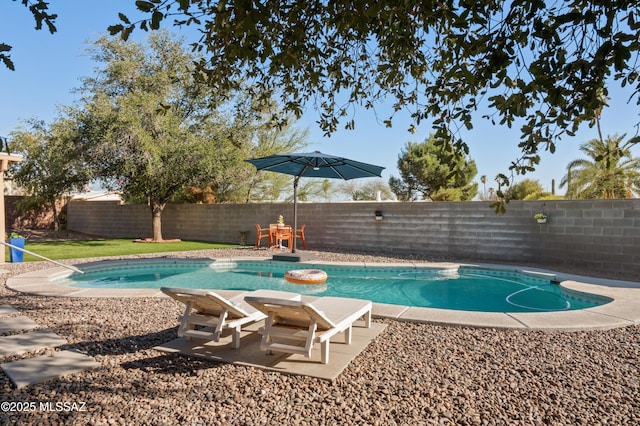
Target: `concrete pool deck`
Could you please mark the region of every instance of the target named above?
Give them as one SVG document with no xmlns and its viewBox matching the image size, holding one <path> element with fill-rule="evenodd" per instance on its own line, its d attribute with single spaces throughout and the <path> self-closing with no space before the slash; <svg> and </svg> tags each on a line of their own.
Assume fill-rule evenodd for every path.
<svg viewBox="0 0 640 426">
<path fill-rule="evenodd" d="M 613 301 L 597 307 L 572 311 L 521 313 L 492 313 L 403 306 L 377 303 L 373 303 L 373 316 L 377 318 L 388 318 L 403 321 L 419 322 L 446 325 L 508 329 L 580 330 L 617 328 L 640 323 L 640 283 L 588 277 L 555 272 L 543 269 L 527 267 L 490 265 L 475 263 L 397 263 L 335 262 L 313 261 L 305 264 L 305 267 L 320 268 L 324 265 L 343 265 L 365 267 L 393 266 L 407 268 L 456 268 L 460 266 L 547 276 L 551 280 L 559 282 L 567 289 L 584 292 L 611 298 Z M 168 298 L 158 289 L 91 289 L 75 288 L 56 283 L 55 280 L 69 276 L 73 271 L 62 267 L 55 267 L 26 273 L 8 278 L 6 284 L 8 288 L 22 293 L 43 296 L 99 298 L 159 297 Z M 141 262 L 167 262 L 194 261 L 194 259 L 165 258 L 98 261 L 77 265 L 80 269 L 109 264 L 133 264 Z M 232 258 L 200 259 L 210 261 L 273 261 L 269 258 L 241 257 Z M 230 290 L 218 291 L 223 295 L 230 295 L 239 293 Z M 313 300 L 314 296 L 304 296 L 305 299 Z"/>
</svg>

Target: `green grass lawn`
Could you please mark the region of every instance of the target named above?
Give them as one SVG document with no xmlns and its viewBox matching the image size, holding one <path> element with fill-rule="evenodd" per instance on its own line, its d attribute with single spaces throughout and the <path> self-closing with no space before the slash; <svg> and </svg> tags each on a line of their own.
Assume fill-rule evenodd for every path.
<svg viewBox="0 0 640 426">
<path fill-rule="evenodd" d="M 189 241 L 158 243 L 137 243 L 130 239 L 99 239 L 95 240 L 62 241 L 40 242 L 25 242 L 25 249 L 54 260 L 110 256 L 115 256 L 183 251 L 240 247 L 239 245 L 203 242 L 199 241 Z M 43 260 L 29 254 L 25 253 L 23 261 L 26 262 Z M 5 260 L 9 262 L 9 249 L 5 248 Z"/>
</svg>

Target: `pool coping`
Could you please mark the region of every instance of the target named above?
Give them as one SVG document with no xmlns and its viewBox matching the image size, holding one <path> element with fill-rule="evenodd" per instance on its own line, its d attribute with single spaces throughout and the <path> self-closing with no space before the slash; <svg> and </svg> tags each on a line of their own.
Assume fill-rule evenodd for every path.
<svg viewBox="0 0 640 426">
<path fill-rule="evenodd" d="M 334 262 L 313 260 L 303 264 L 311 268 L 320 268 L 324 265 L 370 267 L 391 266 L 407 268 L 452 268 L 465 267 L 505 272 L 514 272 L 547 276 L 566 288 L 607 297 L 614 300 L 601 306 L 571 311 L 523 313 L 492 313 L 416 307 L 373 303 L 373 317 L 388 318 L 403 321 L 429 323 L 442 325 L 505 329 L 572 330 L 607 329 L 623 327 L 640 323 L 640 283 L 590 277 L 561 273 L 539 268 L 476 263 L 448 262 L 421 263 L 415 262 L 389 263 L 367 262 Z M 25 294 L 42 296 L 99 298 L 166 297 L 159 289 L 80 289 L 57 284 L 54 280 L 69 276 L 73 271 L 63 267 L 57 267 L 30 272 L 7 278 L 6 287 Z M 211 262 L 262 261 L 283 264 L 270 258 L 250 257 L 215 258 L 161 258 L 104 260 L 79 264 L 74 267 L 89 268 L 109 263 L 116 264 L 148 263 Z M 226 290 L 219 292 L 230 295 L 238 292 Z M 300 264 L 292 263 L 292 269 L 298 269 Z M 311 301 L 314 296 L 303 296 Z"/>
</svg>

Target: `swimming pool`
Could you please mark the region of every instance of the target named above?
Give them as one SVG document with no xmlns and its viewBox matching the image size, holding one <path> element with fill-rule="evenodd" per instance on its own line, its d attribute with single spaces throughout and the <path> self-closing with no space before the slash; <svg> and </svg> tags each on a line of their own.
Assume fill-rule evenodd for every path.
<svg viewBox="0 0 640 426">
<path fill-rule="evenodd" d="M 84 268 L 85 274 L 74 274 L 56 281 L 61 284 L 73 287 L 107 289 L 137 289 L 167 287 L 177 287 L 222 290 L 252 290 L 263 288 L 324 296 L 355 297 L 385 304 L 484 312 L 549 312 L 585 309 L 605 304 L 613 300 L 606 297 L 565 289 L 552 281 L 553 277 L 543 274 L 534 274 L 500 270 L 465 267 L 437 268 L 405 266 L 372 266 L 366 267 L 335 265 L 310 265 L 268 261 L 233 261 L 191 260 L 166 262 L 133 262 Z M 325 284 L 317 285 L 292 284 L 283 279 L 287 270 L 319 268 L 327 272 L 329 278 Z"/>
</svg>

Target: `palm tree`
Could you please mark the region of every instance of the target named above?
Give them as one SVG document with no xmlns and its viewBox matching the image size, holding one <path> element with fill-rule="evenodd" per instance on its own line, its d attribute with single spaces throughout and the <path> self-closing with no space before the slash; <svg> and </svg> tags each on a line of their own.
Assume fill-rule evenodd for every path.
<svg viewBox="0 0 640 426">
<path fill-rule="evenodd" d="M 560 187 L 567 185 L 567 198 L 583 198 L 587 199 L 604 198 L 608 199 L 623 198 L 632 198 L 640 193 L 640 158 L 634 158 L 631 152 L 631 147 L 640 141 L 640 137 L 635 137 L 622 144 L 624 136 L 615 135 L 603 141 L 602 138 L 591 140 L 581 146 L 580 150 L 587 154 L 590 159 L 578 159 L 571 162 L 567 167 L 567 173 L 560 182 Z"/>
</svg>

